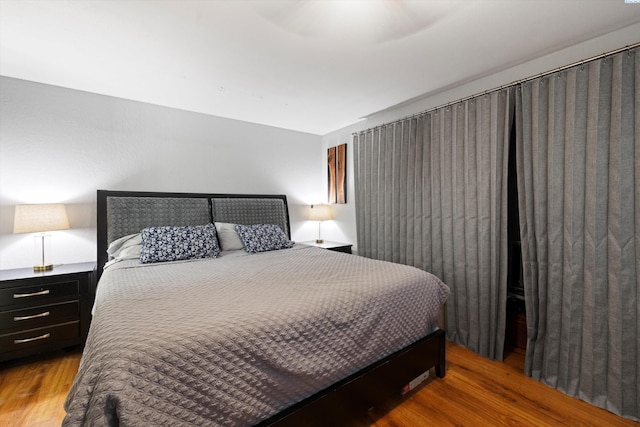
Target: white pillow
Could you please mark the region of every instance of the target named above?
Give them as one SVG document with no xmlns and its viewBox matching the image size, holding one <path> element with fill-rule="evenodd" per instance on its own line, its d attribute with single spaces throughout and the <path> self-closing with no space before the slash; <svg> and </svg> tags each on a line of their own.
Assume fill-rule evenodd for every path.
<svg viewBox="0 0 640 427">
<path fill-rule="evenodd" d="M 112 242 L 108 247 L 107 252 L 110 258 L 121 260 L 126 259 L 136 259 L 140 257 L 141 245 L 141 237 L 140 233 L 124 236 Z"/>
<path fill-rule="evenodd" d="M 235 224 L 229 223 L 215 222 L 216 229 L 219 243 L 222 251 L 227 251 L 244 249 L 244 246 L 235 228 Z"/>
</svg>

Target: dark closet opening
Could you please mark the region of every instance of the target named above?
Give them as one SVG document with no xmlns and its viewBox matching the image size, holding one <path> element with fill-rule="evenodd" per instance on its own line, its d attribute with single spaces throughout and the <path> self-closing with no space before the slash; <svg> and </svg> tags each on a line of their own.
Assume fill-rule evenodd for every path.
<svg viewBox="0 0 640 427">
<path fill-rule="evenodd" d="M 507 295 L 505 341 L 505 355 L 516 348 L 525 349 L 527 342 L 525 300 L 522 276 L 522 266 L 518 203 L 518 194 L 516 170 L 516 135 L 515 120 L 512 120 L 509 141 L 509 150 L 507 183 L 508 191 L 507 198 L 508 210 L 507 214 L 508 248 Z"/>
</svg>

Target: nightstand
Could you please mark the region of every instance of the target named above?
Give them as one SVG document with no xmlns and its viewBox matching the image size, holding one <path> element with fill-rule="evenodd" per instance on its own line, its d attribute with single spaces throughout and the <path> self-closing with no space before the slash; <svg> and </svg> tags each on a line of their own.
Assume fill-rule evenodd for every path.
<svg viewBox="0 0 640 427">
<path fill-rule="evenodd" d="M 0 361 L 21 357 L 37 353 L 84 344 L 89 329 L 91 308 L 95 285 L 95 262 L 57 265 L 53 270 L 44 272 L 34 272 L 32 268 L 0 270 Z"/>
<path fill-rule="evenodd" d="M 317 243 L 314 241 L 304 241 L 299 243 L 311 246 L 313 246 L 338 252 L 341 252 L 351 254 L 352 252 L 352 245 L 350 244 L 328 241 L 325 240 L 323 243 Z"/>
</svg>

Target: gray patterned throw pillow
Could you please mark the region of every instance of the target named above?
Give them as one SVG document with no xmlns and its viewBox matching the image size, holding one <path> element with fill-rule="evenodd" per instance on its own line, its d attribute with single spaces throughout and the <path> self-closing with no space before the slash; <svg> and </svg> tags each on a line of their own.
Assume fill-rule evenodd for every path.
<svg viewBox="0 0 640 427">
<path fill-rule="evenodd" d="M 254 253 L 290 248 L 293 246 L 293 242 L 290 241 L 282 229 L 278 225 L 272 224 L 267 224 L 245 225 L 236 224 L 235 228 L 239 235 L 244 245 L 247 252 Z"/>
<path fill-rule="evenodd" d="M 214 224 L 209 224 L 198 226 L 173 226 L 151 227 L 146 228 L 141 231 L 142 247 L 140 255 L 140 259 L 142 263 L 146 263 L 172 261 L 199 258 L 214 258 L 219 256 L 220 251 L 216 235 L 216 230 Z"/>
</svg>

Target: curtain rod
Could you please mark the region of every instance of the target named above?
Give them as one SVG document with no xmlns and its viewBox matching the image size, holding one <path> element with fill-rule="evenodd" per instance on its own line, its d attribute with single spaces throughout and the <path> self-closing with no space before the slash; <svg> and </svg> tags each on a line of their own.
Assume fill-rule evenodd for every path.
<svg viewBox="0 0 640 427">
<path fill-rule="evenodd" d="M 380 128 L 401 121 L 407 120 L 443 108 L 481 96 L 501 90 L 509 87 L 514 86 L 539 78 L 559 72 L 563 71 L 567 69 L 619 53 L 625 51 L 629 51 L 640 46 L 640 41 L 636 43 L 604 53 L 582 60 L 544 72 L 506 84 L 499 86 L 499 87 L 484 91 L 450 102 L 412 114 L 396 120 L 378 125 L 371 128 L 352 133 L 352 136 L 364 133 L 368 130 Z"/>
</svg>

